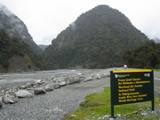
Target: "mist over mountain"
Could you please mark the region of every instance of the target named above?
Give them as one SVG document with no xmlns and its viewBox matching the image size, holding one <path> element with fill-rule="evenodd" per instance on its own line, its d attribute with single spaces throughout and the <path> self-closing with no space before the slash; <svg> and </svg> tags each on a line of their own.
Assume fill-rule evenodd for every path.
<svg viewBox="0 0 160 120">
<path fill-rule="evenodd" d="M 48 46 L 49 45 L 39 45 L 39 46 L 43 52 Z"/>
<path fill-rule="evenodd" d="M 115 66 L 121 66 L 124 62 L 122 57 L 124 52 L 127 50 L 135 48 L 139 46 L 145 42 L 149 40 L 144 34 L 134 27 L 128 18 L 123 14 L 117 10 L 105 5 L 100 5 L 85 13 L 79 16 L 75 22 L 74 22 L 58 35 L 56 39 L 53 40 L 51 45 L 45 50 L 46 59 L 47 61 L 47 65 L 49 69 L 64 68 L 70 68 L 74 67 L 79 68 L 103 68 Z"/>
<path fill-rule="evenodd" d="M 5 30 L 5 32 L 10 36 L 8 37 L 13 37 L 15 36 L 25 43 L 30 46 L 32 50 L 36 53 L 39 53 L 40 52 L 40 48 L 38 46 L 33 40 L 31 36 L 28 32 L 26 25 L 16 16 L 12 13 L 4 6 L 0 4 L 0 30 Z"/>
<path fill-rule="evenodd" d="M 8 10 L 5 6 L 1 5 L 0 6 L 0 72 L 9 72 L 26 71 L 30 70 L 39 69 L 41 61 L 41 56 L 40 58 L 41 50 L 32 39 L 31 35 L 28 32 L 27 28 L 23 22 L 16 16 Z"/>
<path fill-rule="evenodd" d="M 151 40 L 155 41 L 156 43 L 160 43 L 160 38 L 155 38 Z"/>
</svg>

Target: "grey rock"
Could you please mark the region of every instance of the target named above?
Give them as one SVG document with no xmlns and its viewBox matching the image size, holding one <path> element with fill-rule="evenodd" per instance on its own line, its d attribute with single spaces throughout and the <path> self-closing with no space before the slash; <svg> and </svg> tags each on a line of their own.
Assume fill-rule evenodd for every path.
<svg viewBox="0 0 160 120">
<path fill-rule="evenodd" d="M 0 109 L 3 107 L 2 98 L 1 96 L 0 99 Z"/>
<path fill-rule="evenodd" d="M 35 95 L 46 94 L 46 90 L 44 88 L 40 87 L 41 88 L 35 88 L 34 93 Z"/>
<path fill-rule="evenodd" d="M 62 81 L 64 81 L 65 78 L 63 76 L 59 77 L 54 76 L 56 77 L 52 78 L 52 80 L 54 83 L 58 83 Z"/>
<path fill-rule="evenodd" d="M 85 82 L 93 80 L 92 76 L 89 76 L 87 77 L 82 81 Z"/>
<path fill-rule="evenodd" d="M 25 87 L 26 85 L 26 89 L 27 88 L 35 86 L 34 85 L 34 83 L 33 83 L 27 82 L 29 83 L 26 83 Z"/>
<path fill-rule="evenodd" d="M 33 87 L 35 83 L 29 83 L 31 82 L 27 83 L 26 84 L 19 87 L 21 89 L 27 89 Z"/>
<path fill-rule="evenodd" d="M 79 76 L 74 76 L 67 78 L 66 79 L 67 84 L 69 84 L 80 83 L 82 79 L 82 77 L 78 75 Z"/>
<path fill-rule="evenodd" d="M 59 84 L 54 84 L 54 88 L 57 89 L 61 87 Z"/>
<path fill-rule="evenodd" d="M 19 90 L 15 93 L 18 98 L 22 98 L 33 97 L 32 93 L 28 92 L 30 91 L 24 90 Z"/>
<path fill-rule="evenodd" d="M 48 84 L 45 86 L 45 90 L 48 91 L 53 91 L 54 89 L 54 85 L 52 84 Z"/>
<path fill-rule="evenodd" d="M 13 95 L 7 94 L 5 95 L 4 95 L 2 99 L 3 103 L 8 104 L 13 104 L 18 102 L 18 99 Z"/>
</svg>

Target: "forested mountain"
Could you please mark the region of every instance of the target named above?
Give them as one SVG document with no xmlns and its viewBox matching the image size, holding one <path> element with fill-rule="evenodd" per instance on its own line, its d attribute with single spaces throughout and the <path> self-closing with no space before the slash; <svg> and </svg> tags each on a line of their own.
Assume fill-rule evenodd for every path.
<svg viewBox="0 0 160 120">
<path fill-rule="evenodd" d="M 32 39 L 32 38 L 28 32 L 28 31 L 24 23 L 16 16 L 9 11 L 5 6 L 1 5 L 0 6 L 0 72 L 9 72 L 26 71 L 30 70 L 39 69 L 40 66 L 41 68 L 41 62 L 42 62 L 40 54 L 41 54 L 41 50 Z"/>
<path fill-rule="evenodd" d="M 138 47 L 149 39 L 141 32 L 134 27 L 126 16 L 117 10 L 105 5 L 100 5 L 85 13 L 79 16 L 75 22 L 74 22 L 58 35 L 56 39 L 53 40 L 51 45 L 45 50 L 46 59 L 47 61 L 47 65 L 49 69 L 66 68 L 70 68 L 74 67 L 81 68 L 103 68 L 115 66 L 121 66 L 124 62 L 122 57 L 125 51 L 131 49 Z"/>
<path fill-rule="evenodd" d="M 15 36 L 22 41 L 31 47 L 31 48 L 36 54 L 40 52 L 41 50 L 38 46 L 33 40 L 31 36 L 28 32 L 27 28 L 23 22 L 16 16 L 12 13 L 4 6 L 0 4 L 0 30 L 5 30 L 5 31 L 8 35 L 10 37 L 15 37 Z"/>
<path fill-rule="evenodd" d="M 125 62 L 129 67 L 144 68 L 160 68 L 160 43 L 156 43 L 153 41 L 147 41 L 147 42 L 143 44 L 139 47 L 135 49 L 126 51 L 124 55 L 123 56 Z"/>
</svg>

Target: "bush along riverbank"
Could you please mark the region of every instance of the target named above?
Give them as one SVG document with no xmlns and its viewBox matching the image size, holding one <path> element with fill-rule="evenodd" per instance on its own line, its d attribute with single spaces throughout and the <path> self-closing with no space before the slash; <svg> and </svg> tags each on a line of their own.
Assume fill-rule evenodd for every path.
<svg viewBox="0 0 160 120">
<path fill-rule="evenodd" d="M 84 102 L 82 102 L 77 110 L 72 113 L 65 115 L 65 116 L 64 120 L 109 120 L 110 116 L 110 88 L 105 88 L 102 92 L 98 93 L 96 93 L 86 96 Z M 151 102 L 146 102 L 130 104 L 123 105 L 119 105 L 115 107 L 115 112 L 116 120 L 159 120 L 160 118 L 160 96 L 157 96 L 155 100 L 155 111 L 151 111 Z"/>
</svg>

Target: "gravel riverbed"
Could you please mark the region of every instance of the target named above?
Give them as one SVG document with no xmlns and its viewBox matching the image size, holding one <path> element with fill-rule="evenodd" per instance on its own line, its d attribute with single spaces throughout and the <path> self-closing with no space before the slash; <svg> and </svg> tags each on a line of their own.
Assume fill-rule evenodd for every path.
<svg viewBox="0 0 160 120">
<path fill-rule="evenodd" d="M 64 114 L 68 113 L 72 111 L 76 108 L 86 95 L 91 93 L 100 91 L 104 88 L 103 87 L 107 86 L 107 80 L 103 79 L 104 80 L 93 81 L 77 84 L 71 85 L 58 89 L 55 90 L 44 95 L 40 95 L 32 98 L 29 98 L 21 100 L 17 103 L 12 105 L 5 105 L 3 109 L 0 110 L 0 119 L 3 120 L 62 120 L 64 115 Z"/>
<path fill-rule="evenodd" d="M 109 85 L 109 79 L 108 77 L 104 77 L 101 79 L 96 79 L 90 80 L 86 82 L 82 82 L 65 86 L 50 92 L 46 92 L 48 93 L 43 95 L 38 95 L 31 98 L 19 99 L 18 103 L 10 105 L 11 104 L 5 104 L 1 110 L 0 108 L 0 120 L 62 120 L 65 114 L 71 112 L 76 109 L 79 104 L 83 101 L 85 96 L 92 93 L 101 91 L 104 87 Z M 61 71 L 58 71 L 40 72 L 28 74 L 15 74 L 9 75 L 11 74 L 4 75 L 4 74 L 0 76 L 2 78 L 3 82 L 0 81 L 0 87 L 3 88 L 7 87 L 9 88 L 15 86 L 22 85 L 25 83 L 30 82 L 29 77 L 31 80 L 36 79 L 43 79 L 47 81 L 49 77 L 50 78 L 54 76 L 60 75 L 61 76 L 74 74 L 81 73 L 87 77 L 99 73 L 109 73 L 109 70 L 65 70 Z M 23 79 L 20 81 L 16 80 L 15 79 Z M 4 80 L 8 80 L 9 81 L 4 82 Z M 14 80 L 13 82 L 12 79 L 14 79 Z"/>
</svg>

